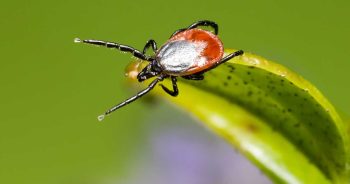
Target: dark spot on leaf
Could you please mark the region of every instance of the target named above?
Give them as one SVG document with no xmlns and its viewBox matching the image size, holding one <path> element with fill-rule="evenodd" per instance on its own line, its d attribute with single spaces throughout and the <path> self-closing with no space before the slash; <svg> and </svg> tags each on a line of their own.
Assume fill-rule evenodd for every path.
<svg viewBox="0 0 350 184">
<path fill-rule="evenodd" d="M 227 79 L 230 80 L 231 80 L 232 77 L 231 76 L 227 76 Z"/>
<path fill-rule="evenodd" d="M 327 138 L 328 135 L 328 131 L 326 130 L 324 130 L 323 133 Z"/>
<path fill-rule="evenodd" d="M 252 96 L 253 92 L 252 91 L 248 91 L 247 96 Z"/>
<path fill-rule="evenodd" d="M 259 97 L 257 100 L 258 103 L 259 101 L 259 103 L 263 100 Z"/>
<path fill-rule="evenodd" d="M 247 74 L 248 75 L 250 75 L 252 73 L 248 71 Z"/>
<path fill-rule="evenodd" d="M 335 162 L 336 167 L 343 169 L 343 164 L 341 164 L 337 162 Z"/>
<path fill-rule="evenodd" d="M 298 143 L 299 145 L 303 145 L 303 140 L 299 140 Z"/>
<path fill-rule="evenodd" d="M 276 126 L 272 125 L 271 127 L 273 131 L 276 131 L 277 127 L 276 129 Z"/>
<path fill-rule="evenodd" d="M 282 84 L 284 81 L 284 79 L 281 79 Z"/>
<path fill-rule="evenodd" d="M 247 123 L 246 127 L 248 131 L 254 133 L 258 131 L 259 129 L 255 124 L 251 123 Z"/>
<path fill-rule="evenodd" d="M 227 84 L 229 83 L 225 82 L 223 84 L 225 87 L 229 85 Z"/>
<path fill-rule="evenodd" d="M 244 81 L 244 85 L 247 85 L 249 83 L 246 81 Z"/>
<path fill-rule="evenodd" d="M 248 66 L 248 68 L 253 69 L 256 67 L 254 66 Z"/>
<path fill-rule="evenodd" d="M 299 95 L 296 93 L 294 93 L 294 96 L 297 97 Z"/>
<path fill-rule="evenodd" d="M 292 109 L 288 108 L 288 110 L 287 108 L 288 112 L 292 112 Z"/>
<path fill-rule="evenodd" d="M 227 65 L 228 67 L 229 69 L 230 67 L 230 71 L 228 72 L 233 73 L 235 69 L 236 68 L 231 65 Z"/>
</svg>

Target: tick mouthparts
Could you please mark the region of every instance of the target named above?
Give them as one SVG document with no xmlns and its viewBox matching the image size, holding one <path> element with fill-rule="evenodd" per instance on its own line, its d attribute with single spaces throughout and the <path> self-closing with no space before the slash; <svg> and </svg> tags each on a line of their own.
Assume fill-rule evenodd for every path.
<svg viewBox="0 0 350 184">
<path fill-rule="evenodd" d="M 82 41 L 80 40 L 82 39 L 76 38 L 74 40 L 75 43 L 81 43 Z"/>
</svg>

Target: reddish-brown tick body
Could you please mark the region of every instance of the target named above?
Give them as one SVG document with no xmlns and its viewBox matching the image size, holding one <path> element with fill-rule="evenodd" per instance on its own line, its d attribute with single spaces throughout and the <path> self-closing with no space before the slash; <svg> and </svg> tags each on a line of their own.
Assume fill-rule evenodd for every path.
<svg viewBox="0 0 350 184">
<path fill-rule="evenodd" d="M 164 73 L 171 75 L 178 76 L 184 76 L 199 73 L 211 67 L 221 60 L 223 56 L 224 52 L 223 45 L 220 39 L 214 34 L 209 31 L 204 30 L 200 29 L 191 29 L 176 34 L 169 39 L 156 53 L 156 59 L 159 63 Z"/>
</svg>

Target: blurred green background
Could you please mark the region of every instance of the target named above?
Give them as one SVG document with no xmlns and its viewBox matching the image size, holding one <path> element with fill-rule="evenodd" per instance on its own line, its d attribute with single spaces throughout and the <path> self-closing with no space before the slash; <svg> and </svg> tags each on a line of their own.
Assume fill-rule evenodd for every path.
<svg viewBox="0 0 350 184">
<path fill-rule="evenodd" d="M 100 124 L 95 117 L 111 106 L 130 96 L 134 92 L 125 85 L 124 68 L 131 59 L 130 55 L 95 47 L 73 43 L 74 37 L 99 39 L 123 43 L 142 49 L 146 41 L 151 38 L 155 39 L 160 47 L 174 30 L 185 27 L 197 20 L 206 19 L 216 21 L 219 25 L 219 34 L 226 48 L 236 48 L 255 53 L 284 65 L 299 73 L 318 87 L 343 114 L 350 114 L 349 58 L 350 30 L 350 1 L 278 1 L 274 0 L 262 1 L 186 1 L 182 0 L 172 1 L 155 0 L 151 1 L 42 1 L 4 1 L 0 8 L 1 57 L 0 78 L 1 87 L 0 104 L 0 183 L 126 183 L 148 169 L 135 169 L 140 161 L 148 160 L 147 154 L 152 156 L 152 135 L 169 130 L 187 131 L 188 135 L 197 135 L 193 139 L 207 140 L 197 144 L 217 145 L 221 141 L 199 126 L 182 112 L 163 102 L 148 105 L 144 100 L 138 101 L 118 111 Z M 149 183 L 146 176 L 142 183 Z M 221 183 L 214 179 L 212 183 Z"/>
</svg>

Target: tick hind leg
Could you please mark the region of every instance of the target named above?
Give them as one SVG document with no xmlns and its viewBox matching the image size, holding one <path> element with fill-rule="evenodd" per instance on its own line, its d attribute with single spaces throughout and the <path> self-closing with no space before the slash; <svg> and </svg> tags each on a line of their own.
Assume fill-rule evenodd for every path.
<svg viewBox="0 0 350 184">
<path fill-rule="evenodd" d="M 239 56 L 244 54 L 244 51 L 243 50 L 239 50 L 237 51 L 236 51 L 228 55 L 221 59 L 218 63 L 218 65 L 223 63 L 233 58 L 234 57 Z"/>
<path fill-rule="evenodd" d="M 138 50 L 132 47 L 125 45 L 124 45 L 117 43 L 104 41 L 98 40 L 82 40 L 83 43 L 95 45 L 99 46 L 103 46 L 109 48 L 114 48 L 119 50 L 123 52 L 128 52 L 132 54 L 134 56 L 138 58 L 144 60 L 150 61 L 154 60 L 152 58 L 147 56 L 143 53 L 142 53 Z M 76 42 L 80 42 L 80 40 L 78 39 L 76 39 Z"/>
<path fill-rule="evenodd" d="M 207 20 L 200 20 L 202 21 L 198 21 L 189 26 L 187 29 L 193 29 L 198 27 L 199 26 L 208 26 L 214 29 L 214 32 L 216 36 L 218 33 L 218 26 L 215 22 Z"/>
<path fill-rule="evenodd" d="M 170 38 L 177 34 L 186 30 L 188 29 L 186 28 L 181 28 L 183 29 L 176 30 L 170 37 Z"/>
<path fill-rule="evenodd" d="M 191 74 L 193 75 L 182 76 L 182 78 L 189 80 L 203 80 L 204 79 L 204 75 L 202 74 Z"/>
<path fill-rule="evenodd" d="M 177 34 L 186 30 L 188 30 L 196 28 L 199 26 L 208 26 L 214 29 L 214 32 L 216 36 L 218 33 L 218 26 L 215 22 L 207 20 L 200 20 L 202 21 L 198 21 L 194 23 L 187 28 L 180 29 L 176 31 L 172 34 L 170 38 Z"/>
<path fill-rule="evenodd" d="M 168 88 L 161 84 L 160 85 L 163 89 L 163 90 L 169 94 L 169 95 L 174 96 L 174 97 L 178 95 L 179 91 L 178 92 L 177 82 L 176 84 L 177 80 L 176 77 L 172 76 L 171 77 L 173 89 L 173 91 L 169 90 Z"/>
<path fill-rule="evenodd" d="M 205 72 L 214 68 L 215 68 L 220 65 L 224 63 L 237 56 L 243 55 L 244 53 L 244 51 L 243 50 L 240 50 L 236 51 L 226 56 L 220 60 L 215 63 L 214 65 L 207 69 L 201 72 Z"/>
</svg>

